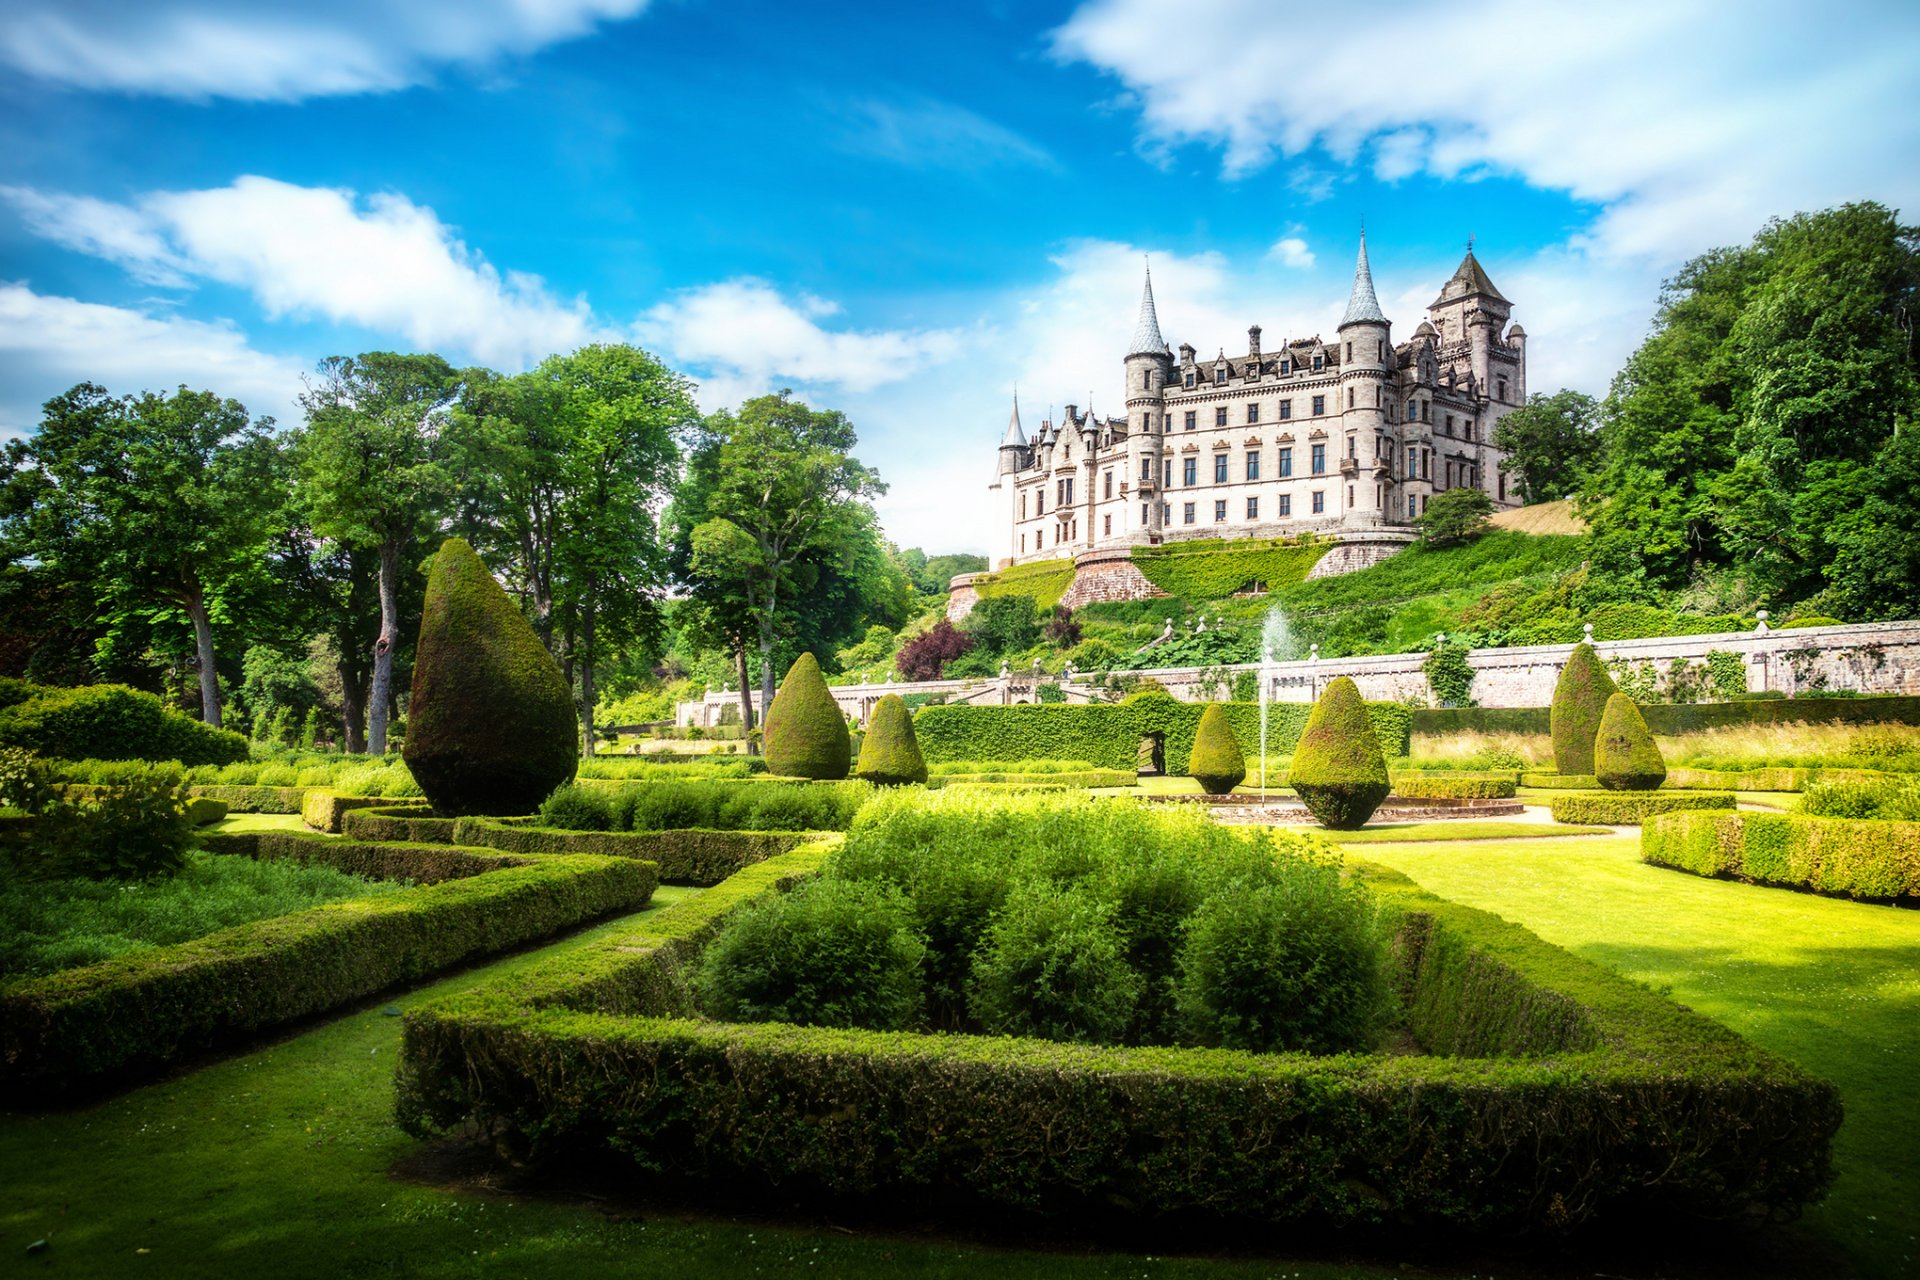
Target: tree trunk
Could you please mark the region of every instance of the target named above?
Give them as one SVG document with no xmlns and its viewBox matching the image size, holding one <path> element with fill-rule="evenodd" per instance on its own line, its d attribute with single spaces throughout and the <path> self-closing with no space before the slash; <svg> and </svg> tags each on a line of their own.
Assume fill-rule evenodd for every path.
<svg viewBox="0 0 1920 1280">
<path fill-rule="evenodd" d="M 202 702 L 202 721 L 214 727 L 220 727 L 222 722 L 220 698 L 212 632 L 202 589 L 197 582 L 190 579 L 185 592 L 185 607 L 193 623 L 199 666 L 199 678 Z"/>
<path fill-rule="evenodd" d="M 591 607 L 583 611 L 581 627 L 582 657 L 580 666 L 581 704 L 581 720 L 583 728 L 582 757 L 592 759 L 595 749 L 594 718 L 595 705 L 594 662 L 595 613 Z"/>
<path fill-rule="evenodd" d="M 739 692 L 743 733 L 746 737 L 748 754 L 755 754 L 750 734 L 755 722 L 753 710 L 747 653 L 744 638 L 735 645 L 735 658 L 739 681 Z"/>
<path fill-rule="evenodd" d="M 393 655 L 397 642 L 397 585 L 399 546 L 391 541 L 381 545 L 378 576 L 378 589 L 380 612 L 380 631 L 373 649 L 374 661 L 369 711 L 370 720 L 368 750 L 373 755 L 385 754 L 390 707 L 393 701 L 392 686 Z"/>
<path fill-rule="evenodd" d="M 343 750 L 350 754 L 364 753 L 367 747 L 366 740 L 365 712 L 367 696 L 366 684 L 358 671 L 344 658 L 337 664 L 342 687 Z"/>
</svg>

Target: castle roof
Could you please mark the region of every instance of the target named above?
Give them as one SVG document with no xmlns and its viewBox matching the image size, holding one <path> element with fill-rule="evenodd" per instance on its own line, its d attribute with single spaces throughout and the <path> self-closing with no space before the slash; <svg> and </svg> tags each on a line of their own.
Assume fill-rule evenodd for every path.
<svg viewBox="0 0 1920 1280">
<path fill-rule="evenodd" d="M 1161 355 L 1166 353 L 1167 347 L 1159 329 L 1154 299 L 1151 287 L 1150 267 L 1146 274 L 1141 304 L 1135 331 L 1127 352 L 1128 356 L 1143 354 Z"/>
<path fill-rule="evenodd" d="M 1012 412 L 1006 434 L 1002 443 L 1002 447 L 1025 447 L 1028 443 L 1021 426 L 1016 393 L 1014 398 Z"/>
<path fill-rule="evenodd" d="M 1356 323 L 1388 323 L 1378 302 L 1371 274 L 1363 229 L 1360 239 L 1355 275 L 1349 301 L 1339 327 L 1343 328 Z"/>
<path fill-rule="evenodd" d="M 1456 271 L 1443 287 L 1439 296 L 1430 306 L 1435 307 L 1462 297 L 1481 296 L 1511 306 L 1510 302 L 1498 291 L 1475 256 L 1470 243 L 1466 254 Z"/>
</svg>

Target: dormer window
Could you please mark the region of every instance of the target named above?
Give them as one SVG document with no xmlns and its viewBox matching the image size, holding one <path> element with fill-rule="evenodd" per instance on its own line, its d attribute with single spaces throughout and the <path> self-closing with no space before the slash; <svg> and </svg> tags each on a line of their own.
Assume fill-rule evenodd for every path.
<svg viewBox="0 0 1920 1280">
<path fill-rule="evenodd" d="M 1322 370 L 1324 366 L 1324 355 L 1320 353 L 1316 353 L 1313 357 L 1312 366 L 1313 370 L 1317 372 Z"/>
<path fill-rule="evenodd" d="M 1184 384 L 1186 388 L 1191 389 L 1195 387 L 1196 383 L 1196 377 L 1194 371 L 1189 370 L 1185 373 L 1184 380 Z"/>
<path fill-rule="evenodd" d="M 1227 378 L 1227 368 L 1224 364 L 1216 368 L 1215 375 L 1216 385 L 1225 385 Z"/>
<path fill-rule="evenodd" d="M 1279 363 L 1278 370 L 1279 376 L 1286 376 L 1290 374 L 1291 370 L 1290 360 L 1283 359 Z"/>
</svg>

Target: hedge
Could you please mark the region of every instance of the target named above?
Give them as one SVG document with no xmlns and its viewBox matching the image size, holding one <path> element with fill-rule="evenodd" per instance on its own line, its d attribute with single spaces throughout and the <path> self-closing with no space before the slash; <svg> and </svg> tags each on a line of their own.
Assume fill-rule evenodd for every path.
<svg viewBox="0 0 1920 1280">
<path fill-rule="evenodd" d="M 984 772 L 932 775 L 925 784 L 931 789 L 957 785 L 998 785 L 1044 787 L 1056 789 L 1127 787 L 1137 785 L 1138 773 L 1131 769 L 1102 769 L 1055 773 Z"/>
<path fill-rule="evenodd" d="M 914 717 L 916 735 L 927 760 L 1018 760 L 1042 757 L 1084 760 L 1104 769 L 1136 770 L 1140 739 L 1151 732 L 1164 734 L 1166 770 L 1177 775 L 1187 773 L 1193 738 L 1206 705 L 1153 694 L 1139 695 L 1117 704 L 976 706 L 952 705 L 923 707 Z M 1406 756 L 1410 710 L 1399 703 L 1368 703 L 1367 710 L 1386 756 Z M 1310 704 L 1269 704 L 1268 754 L 1288 754 L 1294 749 L 1311 711 Z M 1256 764 L 1260 746 L 1258 703 L 1220 703 L 1249 764 Z"/>
<path fill-rule="evenodd" d="M 1688 704 L 1648 704 L 1640 708 L 1650 730 L 1657 736 L 1669 737 L 1716 727 L 1784 723 L 1904 724 L 1920 726 L 1920 695 L 1854 698 L 1799 698 Z M 1549 708 L 1461 708 L 1413 710 L 1410 730 L 1416 734 L 1441 736 L 1463 732 L 1539 734 L 1550 733 Z"/>
<path fill-rule="evenodd" d="M 1516 783 L 1511 774 L 1478 773 L 1450 773 L 1416 771 L 1393 775 L 1392 795 L 1408 799 L 1498 799 L 1513 798 L 1517 793 Z"/>
<path fill-rule="evenodd" d="M 1686 768 L 1670 768 L 1664 785 L 1669 788 L 1747 791 L 1801 792 L 1813 781 L 1832 782 L 1846 781 L 1867 783 L 1893 780 L 1909 775 L 1864 769 L 1772 767 L 1741 771 L 1728 771 Z"/>
<path fill-rule="evenodd" d="M 650 1176 L 806 1186 L 903 1205 L 956 1192 L 999 1210 L 1120 1212 L 1136 1219 L 1189 1212 L 1257 1222 L 1561 1230 L 1592 1218 L 1630 1223 L 1647 1202 L 1714 1217 L 1791 1212 L 1830 1182 L 1830 1144 L 1842 1117 L 1837 1090 L 1702 1017 L 1496 917 L 1430 896 L 1394 871 L 1364 869 L 1391 919 L 1396 986 L 1421 1053 L 1319 1056 L 1210 1049 L 1109 1048 L 1024 1039 L 722 1024 L 692 1018 L 681 975 L 733 908 L 810 870 L 806 848 L 760 865 L 695 899 L 637 921 L 634 928 L 408 1012 L 395 1103 L 403 1129 L 422 1137 L 474 1121 L 516 1159 L 628 1159 Z"/>
<path fill-rule="evenodd" d="M 1033 599 L 1037 613 L 1045 613 L 1053 609 L 1072 586 L 1075 576 L 1075 562 L 1069 558 L 1038 561 L 1013 566 L 995 573 L 978 576 L 972 585 L 978 596 L 984 599 L 997 596 L 1024 595 Z"/>
<path fill-rule="evenodd" d="M 368 841 L 450 844 L 455 842 L 456 819 L 437 818 L 427 804 L 391 807 L 350 809 L 341 815 L 341 829 L 348 837 Z"/>
<path fill-rule="evenodd" d="M 1649 820 L 1641 832 L 1641 860 L 1701 875 L 1798 888 L 1859 899 L 1911 903 L 1920 898 L 1920 823 L 1763 813 L 1676 813 Z"/>
<path fill-rule="evenodd" d="M 411 843 L 323 837 L 310 832 L 271 831 L 210 833 L 200 841 L 210 852 L 261 859 L 283 860 L 324 865 L 343 872 L 372 879 L 405 880 L 424 885 L 465 878 L 508 867 L 533 865 L 538 859 L 476 847 L 453 847 L 444 843 Z"/>
<path fill-rule="evenodd" d="M 1281 540 L 1238 540 L 1208 539 L 1170 543 L 1157 547 L 1134 547 L 1131 552 L 1133 564 L 1147 580 L 1172 596 L 1203 600 L 1221 599 L 1243 591 L 1256 581 L 1271 589 L 1303 581 L 1314 566 L 1334 546 L 1332 542 L 1298 545 Z"/>
<path fill-rule="evenodd" d="M 1598 778 L 1594 775 L 1539 773 L 1528 772 L 1521 775 L 1520 785 L 1530 788 L 1547 789 L 1601 790 Z"/>
<path fill-rule="evenodd" d="M 334 903 L 10 985 L 0 995 L 0 1081 L 12 1096 L 49 1096 L 92 1088 L 150 1071 L 186 1053 L 232 1043 L 258 1032 L 331 1009 L 472 958 L 515 947 L 609 912 L 644 906 L 655 887 L 654 868 L 634 860 L 576 856 L 548 858 L 421 887 L 407 893 Z M 330 863 L 346 854 L 350 842 L 289 834 L 260 836 L 259 846 Z M 444 847 L 424 846 L 419 857 L 445 857 Z M 287 840 L 313 847 L 295 851 Z"/>
<path fill-rule="evenodd" d="M 48 758 L 75 759 L 177 761 L 185 765 L 224 764 L 248 760 L 250 745 L 240 734 L 214 727 L 164 706 L 157 696 L 118 684 L 63 687 L 25 685 L 32 695 L 0 708 L 0 747 L 21 747 Z"/>
<path fill-rule="evenodd" d="M 820 833 L 689 829 L 648 832 L 605 832 L 571 831 L 534 825 L 528 821 L 470 818 L 458 820 L 454 842 L 526 854 L 584 853 L 646 860 L 657 864 L 662 882 L 708 886 L 719 883 L 745 867 L 820 838 Z"/>
<path fill-rule="evenodd" d="M 302 812 L 306 788 L 239 785 L 195 785 L 188 788 L 190 796 L 209 798 L 225 803 L 231 813 L 298 814 Z"/>
<path fill-rule="evenodd" d="M 316 830 L 336 834 L 342 831 L 342 817 L 348 811 L 359 808 L 384 807 L 390 803 L 386 798 L 374 796 L 342 796 L 324 788 L 311 788 L 305 792 L 300 811 L 305 825 Z"/>
<path fill-rule="evenodd" d="M 1596 792 L 1588 794 L 1555 796 L 1550 803 L 1550 814 L 1556 822 L 1577 824 L 1631 825 L 1640 823 L 1655 815 L 1684 810 L 1731 810 L 1736 802 L 1730 793 L 1700 792 Z"/>
</svg>

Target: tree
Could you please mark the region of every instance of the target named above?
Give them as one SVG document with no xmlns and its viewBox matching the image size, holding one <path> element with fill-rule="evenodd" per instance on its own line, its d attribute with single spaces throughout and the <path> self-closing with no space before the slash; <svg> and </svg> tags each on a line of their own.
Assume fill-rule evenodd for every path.
<svg viewBox="0 0 1920 1280">
<path fill-rule="evenodd" d="M 452 486 L 441 443 L 448 416 L 461 388 L 461 377 L 438 355 L 375 352 L 353 357 L 329 357 L 320 366 L 322 381 L 299 398 L 308 420 L 295 445 L 303 498 L 316 534 L 375 555 L 379 626 L 372 648 L 368 749 L 384 754 L 393 692 L 393 660 L 399 641 L 402 561 L 438 525 Z"/>
<path fill-rule="evenodd" d="M 759 655 L 763 706 L 771 706 L 774 693 L 774 662 L 781 638 L 794 630 L 797 607 L 825 552 L 857 544 L 873 528 L 868 499 L 885 491 L 876 475 L 850 455 L 857 438 L 850 422 L 839 411 L 815 411 L 784 392 L 748 400 L 738 413 L 715 414 L 704 426 L 714 445 L 701 521 L 690 530 L 692 588 L 710 602 L 716 625 L 738 638 L 742 654 L 749 636 Z"/>
<path fill-rule="evenodd" d="M 1534 393 L 1525 405 L 1504 416 L 1495 427 L 1491 443 L 1507 453 L 1500 465 L 1501 471 L 1515 477 L 1521 500 L 1530 504 L 1565 498 L 1579 492 L 1586 472 L 1600 457 L 1600 438 L 1597 432 L 1597 405 L 1593 398 L 1577 391 L 1564 389 L 1552 395 Z"/>
<path fill-rule="evenodd" d="M 991 596 L 978 601 L 962 623 L 979 649 L 988 654 L 1003 655 L 1020 652 L 1033 646 L 1040 637 L 1041 627 L 1033 598 L 1025 595 Z"/>
<path fill-rule="evenodd" d="M 908 680 L 923 681 L 940 679 L 946 663 L 970 651 L 974 645 L 973 637 L 965 631 L 955 627 L 943 616 L 930 629 L 905 643 L 896 658 L 896 669 Z"/>
<path fill-rule="evenodd" d="M 1467 542 L 1486 531 L 1488 517 L 1493 511 L 1493 500 L 1481 489 L 1469 487 L 1446 490 L 1434 496 L 1425 511 L 1413 522 L 1429 545 L 1441 547 Z"/>
<path fill-rule="evenodd" d="M 112 623 L 178 611 L 190 623 L 197 659 L 202 719 L 218 727 L 222 718 L 215 638 L 216 617 L 225 622 L 225 597 L 259 574 L 285 491 L 270 419 L 251 419 L 243 404 L 183 387 L 171 395 L 112 396 L 98 385 L 83 383 L 46 403 L 39 432 L 8 444 L 5 506 L 0 515 L 8 559 L 34 558 L 72 589 L 86 594 Z"/>
</svg>

